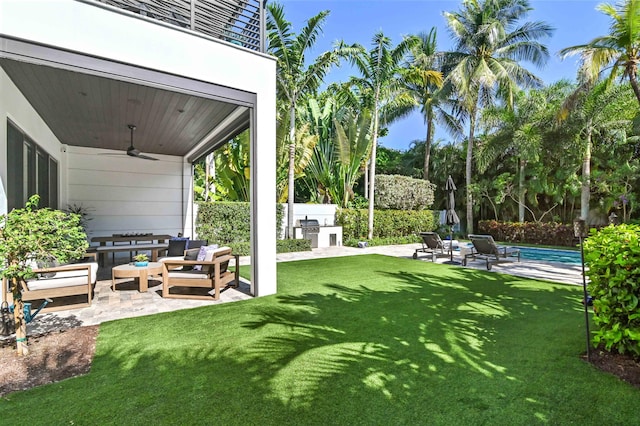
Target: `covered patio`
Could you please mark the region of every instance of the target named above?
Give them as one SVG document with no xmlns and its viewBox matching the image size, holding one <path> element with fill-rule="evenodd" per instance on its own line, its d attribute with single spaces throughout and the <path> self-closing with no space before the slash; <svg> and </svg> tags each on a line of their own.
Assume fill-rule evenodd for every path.
<svg viewBox="0 0 640 426">
<path fill-rule="evenodd" d="M 275 161 L 275 60 L 261 52 L 265 42 L 244 45 L 227 41 L 220 33 L 203 33 L 199 8 L 192 11 L 193 26 L 181 25 L 116 4 L 116 8 L 96 1 L 24 2 L 11 0 L 0 3 L 0 148 L 0 214 L 23 205 L 30 194 L 39 193 L 46 206 L 63 209 L 76 205 L 87 209 L 91 218 L 87 223 L 88 238 L 126 232 L 194 236 L 193 162 L 216 149 L 241 132 L 249 128 L 251 144 L 251 277 L 248 294 L 259 296 L 275 293 Z M 260 16 L 261 8 L 256 8 L 252 16 Z M 259 24 L 254 30 L 260 35 L 263 29 Z M 185 3 L 203 7 L 200 1 Z M 238 14 L 226 17 L 237 22 Z"/>
</svg>

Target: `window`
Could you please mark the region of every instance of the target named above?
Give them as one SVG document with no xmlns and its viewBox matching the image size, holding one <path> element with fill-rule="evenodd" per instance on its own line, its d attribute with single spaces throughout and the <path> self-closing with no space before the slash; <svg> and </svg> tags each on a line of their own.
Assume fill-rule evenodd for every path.
<svg viewBox="0 0 640 426">
<path fill-rule="evenodd" d="M 55 159 L 53 158 L 15 125 L 8 120 L 7 127 L 7 188 L 8 210 L 23 207 L 31 195 L 40 194 L 40 207 L 58 208 L 58 165 Z"/>
</svg>

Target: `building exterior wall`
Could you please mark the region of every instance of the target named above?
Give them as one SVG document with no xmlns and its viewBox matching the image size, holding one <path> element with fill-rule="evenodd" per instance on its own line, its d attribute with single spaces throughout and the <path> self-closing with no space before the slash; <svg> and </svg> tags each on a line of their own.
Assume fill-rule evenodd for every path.
<svg viewBox="0 0 640 426">
<path fill-rule="evenodd" d="M 275 234 L 273 227 L 275 220 L 275 94 L 276 68 L 274 59 L 224 42 L 213 40 L 184 31 L 150 22 L 122 13 L 115 13 L 85 2 L 70 0 L 62 1 L 34 0 L 26 2 L 18 0 L 3 0 L 0 4 L 0 33 L 10 37 L 80 53 L 248 92 L 256 94 L 256 102 L 253 106 L 252 133 L 252 249 L 252 278 L 253 294 L 260 296 L 276 293 Z M 68 168 L 66 161 L 60 161 L 61 178 L 60 201 L 78 201 L 86 189 L 76 184 L 86 174 L 80 166 L 82 152 L 68 149 L 73 166 Z M 111 78 L 135 81 L 136 76 L 123 76 L 115 74 Z M 109 215 L 105 214 L 102 225 L 106 229 L 116 225 L 106 220 Z M 169 183 L 172 192 L 176 183 L 172 178 Z M 6 155 L 6 146 L 0 147 Z M 101 207 L 101 211 L 107 212 L 106 207 Z M 64 176 L 67 169 L 68 182 Z M 181 195 L 181 202 L 186 202 Z"/>
<path fill-rule="evenodd" d="M 100 150 L 80 147 L 69 146 L 65 147 L 68 164 L 68 205 L 80 205 L 87 209 L 89 214 L 88 229 L 89 236 L 111 235 L 115 233 L 147 233 L 176 235 L 183 232 L 182 158 L 163 155 L 153 155 L 158 161 L 145 160 L 129 157 L 121 151 Z"/>
<path fill-rule="evenodd" d="M 7 198 L 6 194 L 7 186 L 7 119 L 9 119 L 50 155 L 58 161 L 60 170 L 64 169 L 65 159 L 63 155 L 60 142 L 14 84 L 4 71 L 0 67 L 0 188 L 0 214 L 7 214 Z M 63 175 L 61 170 L 60 177 L 60 186 L 59 190 L 61 207 L 65 207 L 63 203 L 66 198 L 66 191 L 63 182 Z"/>
</svg>

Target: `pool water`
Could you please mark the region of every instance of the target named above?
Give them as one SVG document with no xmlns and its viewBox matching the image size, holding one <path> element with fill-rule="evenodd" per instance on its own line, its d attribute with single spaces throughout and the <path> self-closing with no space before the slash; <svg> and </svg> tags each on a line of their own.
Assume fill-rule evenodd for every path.
<svg viewBox="0 0 640 426">
<path fill-rule="evenodd" d="M 581 264 L 581 256 L 579 251 L 562 250 L 525 247 L 518 247 L 520 251 L 522 259 L 552 262 L 556 262 L 574 264 Z"/>
</svg>

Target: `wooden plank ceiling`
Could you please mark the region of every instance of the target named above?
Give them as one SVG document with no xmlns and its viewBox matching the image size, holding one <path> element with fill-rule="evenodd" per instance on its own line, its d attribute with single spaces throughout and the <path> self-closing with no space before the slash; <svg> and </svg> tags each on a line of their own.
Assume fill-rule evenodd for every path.
<svg viewBox="0 0 640 426">
<path fill-rule="evenodd" d="M 126 151 L 130 144 L 131 135 L 128 124 L 137 126 L 133 136 L 133 145 L 143 153 L 161 154 L 182 156 L 199 143 L 237 107 L 231 104 L 107 78 L 6 59 L 1 59 L 0 65 L 61 142 L 68 145 Z M 236 125 L 237 129 L 246 129 L 249 122 Z"/>
</svg>

